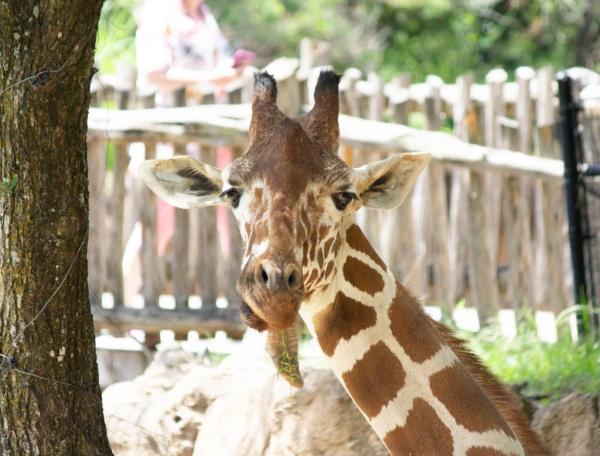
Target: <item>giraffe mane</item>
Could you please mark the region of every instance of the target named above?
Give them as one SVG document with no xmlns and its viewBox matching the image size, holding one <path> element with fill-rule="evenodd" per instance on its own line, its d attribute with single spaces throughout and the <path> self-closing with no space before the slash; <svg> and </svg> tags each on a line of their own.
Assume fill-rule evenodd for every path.
<svg viewBox="0 0 600 456">
<path fill-rule="evenodd" d="M 458 337 L 445 325 L 434 320 L 428 316 L 427 318 L 440 337 L 453 351 L 476 381 L 497 407 L 512 429 L 523 446 L 527 454 L 533 456 L 542 456 L 550 454 L 544 446 L 539 437 L 531 428 L 524 414 L 521 410 L 516 395 L 509 390 L 485 367 L 481 361 L 467 346 L 466 341 Z"/>
</svg>

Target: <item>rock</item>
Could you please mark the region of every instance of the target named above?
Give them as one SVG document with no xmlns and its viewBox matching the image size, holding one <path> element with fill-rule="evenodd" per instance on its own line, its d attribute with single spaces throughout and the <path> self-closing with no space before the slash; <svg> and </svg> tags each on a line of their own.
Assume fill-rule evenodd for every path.
<svg viewBox="0 0 600 456">
<path fill-rule="evenodd" d="M 194 456 L 217 454 L 224 456 L 253 455 L 275 456 L 310 455 L 346 456 L 355 455 L 387 456 L 388 452 L 371 429 L 331 371 L 308 369 L 302 372 L 305 384 L 302 389 L 294 390 L 282 380 L 277 379 L 271 374 L 257 374 L 245 373 L 243 382 L 235 381 L 232 389 L 227 395 L 212 403 L 206 412 L 204 424 L 196 442 Z M 269 359 L 265 359 L 265 367 L 272 369 Z"/>
<path fill-rule="evenodd" d="M 116 350 L 97 350 L 97 359 L 99 374 L 99 381 L 101 389 L 103 390 L 113 383 L 121 382 L 133 379 L 142 374 L 147 366 L 148 367 L 149 361 L 144 352 L 140 351 Z"/>
<path fill-rule="evenodd" d="M 532 425 L 542 438 L 548 449 L 556 455 L 583 456 L 592 456 L 600 454 L 600 418 L 599 413 L 600 397 L 579 393 L 574 393 L 553 404 L 542 408 L 535 414 Z"/>
<path fill-rule="evenodd" d="M 154 455 L 191 456 L 195 440 L 208 404 L 224 392 L 221 371 L 215 368 L 206 367 L 194 356 L 179 350 L 168 350 L 157 353 L 154 360 L 142 375 L 132 381 L 119 383 L 110 386 L 103 393 L 104 409 L 110 443 L 115 455 L 123 456 Z"/>
<path fill-rule="evenodd" d="M 388 456 L 388 452 L 334 375 L 330 370 L 310 370 L 305 373 L 305 387 L 290 394 L 285 393 L 290 390 L 279 382 L 275 395 L 273 414 L 270 421 L 271 436 L 264 454 L 269 456 L 306 454 L 339 456 L 352 455 Z"/>
<path fill-rule="evenodd" d="M 144 374 L 132 381 L 109 386 L 104 393 L 104 406 L 110 442 L 116 456 L 148 455 L 197 456 L 213 455 L 230 456 L 330 455 L 335 456 L 367 455 L 382 456 L 389 454 L 332 373 L 324 369 L 303 369 L 305 387 L 295 391 L 282 379 L 278 379 L 271 361 L 264 348 L 246 347 L 225 360 L 217 367 L 205 367 L 198 359 L 179 350 L 159 353 Z"/>
</svg>

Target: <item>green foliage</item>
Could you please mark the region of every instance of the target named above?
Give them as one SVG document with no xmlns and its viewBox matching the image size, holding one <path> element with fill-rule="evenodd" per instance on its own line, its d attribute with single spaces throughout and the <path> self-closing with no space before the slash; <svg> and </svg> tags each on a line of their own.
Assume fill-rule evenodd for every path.
<svg viewBox="0 0 600 456">
<path fill-rule="evenodd" d="M 559 325 L 559 340 L 553 344 L 541 342 L 537 336 L 533 312 L 520 312 L 518 320 L 518 336 L 510 340 L 501 335 L 499 324 L 495 321 L 476 334 L 460 333 L 461 336 L 467 338 L 472 349 L 499 378 L 510 384 L 528 383 L 526 392 L 530 393 L 548 395 L 548 400 L 555 400 L 574 390 L 596 394 L 600 388 L 600 343 L 588 337 L 574 344 L 570 339 L 566 325 Z"/>
<path fill-rule="evenodd" d="M 101 72 L 106 73 L 115 73 L 121 63 L 135 66 L 135 39 L 136 23 L 134 15 L 134 8 L 140 3 L 136 0 L 105 0 L 99 24 L 96 47 L 96 61 Z"/>
<path fill-rule="evenodd" d="M 436 74 L 449 81 L 470 70 L 479 79 L 492 68 L 498 66 L 510 71 L 521 65 L 540 66 L 551 63 L 557 68 L 581 64 L 595 65 L 600 71 L 600 9 L 594 0 L 380 0 L 230 0 L 223 2 L 207 0 L 233 48 L 246 48 L 257 52 L 257 65 L 261 66 L 278 56 L 297 56 L 300 38 L 307 37 L 331 42 L 331 61 L 339 69 L 355 66 L 363 70 L 377 70 L 387 79 L 403 72 L 411 74 L 414 81 L 421 81 L 429 74 Z M 120 62 L 135 63 L 135 21 L 133 10 L 139 3 L 135 0 L 106 0 L 99 26 L 97 60 L 102 72 L 115 72 Z"/>
<path fill-rule="evenodd" d="M 584 20 L 585 2 L 573 2 L 561 0 L 503 1 L 410 1 L 388 0 L 381 16 L 380 26 L 387 26 L 395 30 L 389 39 L 384 50 L 382 73 L 386 76 L 392 76 L 400 69 L 413 75 L 416 80 L 421 80 L 428 74 L 436 74 L 449 81 L 468 70 L 481 79 L 485 73 L 494 67 L 499 66 L 510 71 L 521 65 L 537 67 L 550 63 L 557 67 L 573 66 L 576 62 L 576 52 L 581 26 Z M 600 46 L 597 40 L 587 52 L 599 53 Z"/>
<path fill-rule="evenodd" d="M 277 56 L 297 56 L 300 39 L 306 37 L 325 41 L 331 44 L 331 63 L 340 68 L 351 66 L 376 69 L 380 62 L 381 34 L 377 29 L 380 7 L 374 7 L 371 2 L 357 2 L 334 0 L 232 0 L 225 2 L 208 2 L 215 12 L 226 36 L 231 40 L 232 46 L 250 49 L 257 53 L 259 65 L 265 64 Z"/>
</svg>

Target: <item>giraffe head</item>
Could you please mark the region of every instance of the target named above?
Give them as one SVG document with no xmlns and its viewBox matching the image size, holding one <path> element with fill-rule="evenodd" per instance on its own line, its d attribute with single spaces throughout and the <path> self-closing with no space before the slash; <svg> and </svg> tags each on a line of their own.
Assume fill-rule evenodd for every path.
<svg viewBox="0 0 600 456">
<path fill-rule="evenodd" d="M 392 208 L 400 204 L 410 190 L 415 179 L 430 159 L 426 154 L 393 155 L 384 160 L 354 169 L 345 164 L 337 155 L 339 140 L 338 116 L 339 112 L 338 89 L 339 77 L 333 71 L 323 71 L 316 86 L 314 107 L 307 115 L 296 119 L 287 118 L 276 105 L 277 89 L 275 80 L 267 73 L 256 74 L 250 128 L 250 143 L 245 153 L 221 171 L 189 157 L 145 161 L 140 170 L 142 177 L 156 194 L 174 206 L 187 209 L 217 204 L 229 204 L 237 220 L 244 244 L 244 253 L 237 289 L 243 299 L 242 318 L 245 323 L 257 329 L 287 328 L 295 322 L 301 304 L 306 297 L 330 282 L 336 273 L 335 257 L 343 242 L 342 224 L 360 207 Z"/>
</svg>

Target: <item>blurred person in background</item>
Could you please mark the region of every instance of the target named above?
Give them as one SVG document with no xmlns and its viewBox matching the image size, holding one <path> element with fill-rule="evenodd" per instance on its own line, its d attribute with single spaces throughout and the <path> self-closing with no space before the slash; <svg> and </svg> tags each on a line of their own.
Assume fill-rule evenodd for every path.
<svg viewBox="0 0 600 456">
<path fill-rule="evenodd" d="M 138 72 L 138 87 L 159 91 L 159 96 L 165 97 L 167 93 L 184 86 L 192 91 L 199 86 L 211 84 L 217 93 L 223 91 L 226 85 L 240 78 L 245 67 L 252 62 L 254 55 L 251 51 L 239 50 L 232 54 L 229 44 L 222 33 L 215 18 L 203 0 L 148 0 L 141 8 L 136 36 L 136 48 Z M 164 104 L 166 100 L 158 99 L 159 104 Z"/>
<path fill-rule="evenodd" d="M 138 91 L 147 94 L 155 92 L 157 106 L 166 107 L 175 105 L 173 93 L 182 87 L 186 88 L 186 103 L 197 104 L 204 94 L 213 93 L 216 99 L 226 94 L 226 87 L 242 77 L 244 70 L 254 59 L 254 53 L 244 50 L 232 51 L 214 16 L 203 0 L 147 0 L 141 4 L 137 17 L 136 48 L 138 75 Z M 171 242 L 175 226 L 175 210 L 158 199 L 157 210 L 158 256 L 172 256 Z M 219 207 L 217 215 L 221 245 L 228 245 L 229 231 L 227 221 L 227 212 Z M 221 145 L 216 152 L 216 165 L 224 167 L 232 160 L 232 150 Z M 159 143 L 156 150 L 157 158 L 165 158 L 174 155 L 174 147 L 170 144 Z M 142 242 L 139 231 L 136 238 L 133 234 L 127 243 L 136 258 Z M 131 153 L 130 169 L 134 175 L 145 155 Z M 187 144 L 186 153 L 199 158 L 198 144 Z M 130 284 L 130 295 L 139 292 L 139 284 Z"/>
</svg>

